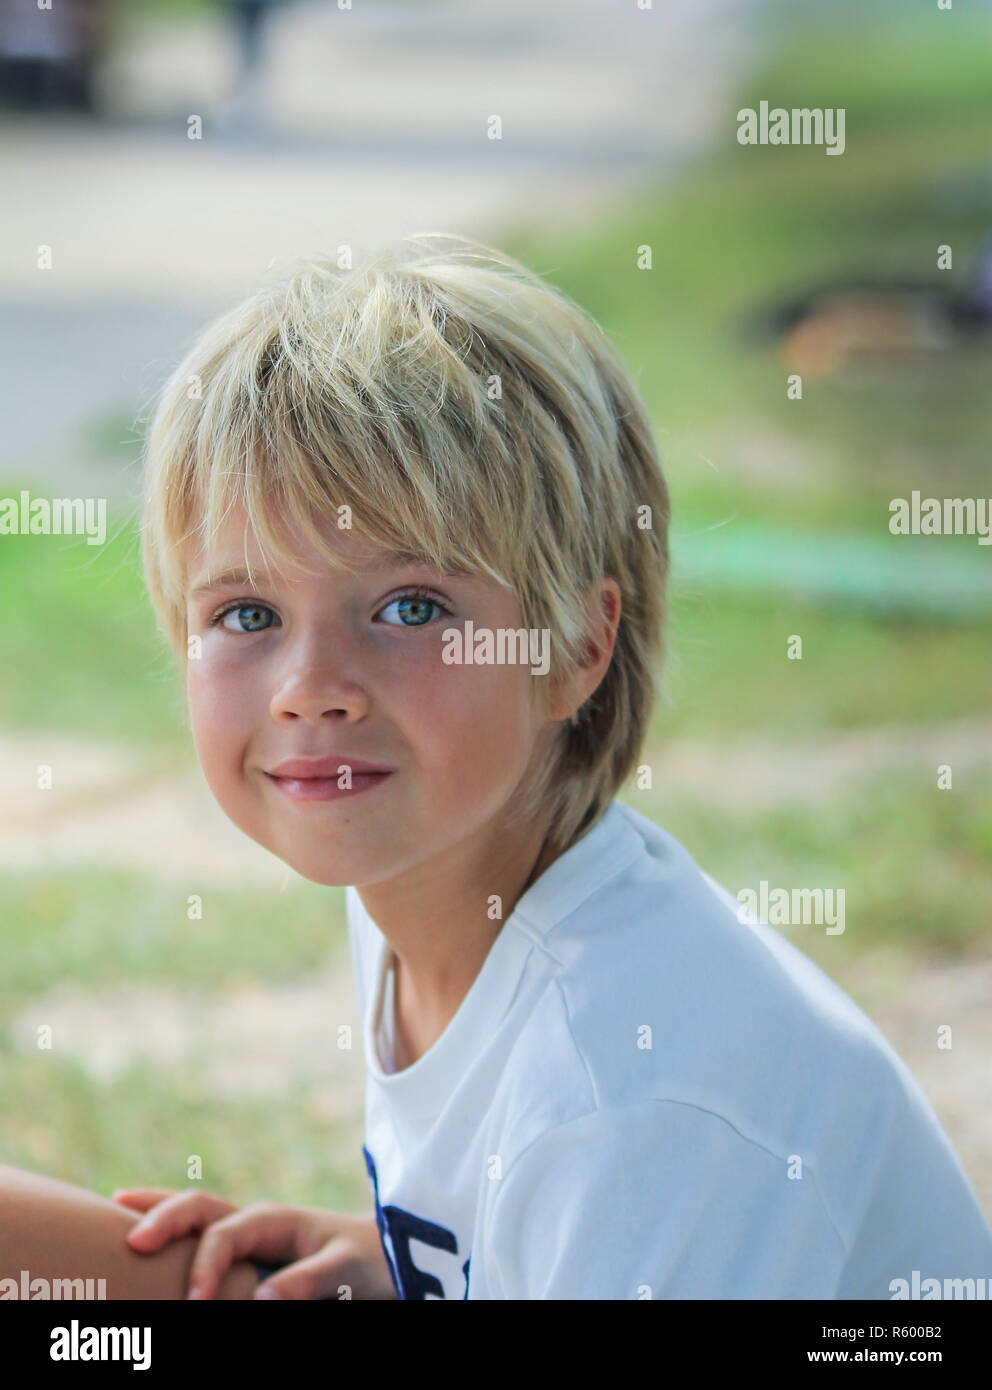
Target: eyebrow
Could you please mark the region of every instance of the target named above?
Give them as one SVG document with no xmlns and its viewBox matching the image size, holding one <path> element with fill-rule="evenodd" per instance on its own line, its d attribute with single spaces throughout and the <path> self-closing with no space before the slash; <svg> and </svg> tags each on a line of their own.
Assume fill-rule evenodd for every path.
<svg viewBox="0 0 992 1390">
<path fill-rule="evenodd" d="M 213 578 L 206 578 L 190 589 L 188 597 L 192 599 L 233 585 L 256 587 L 247 569 L 239 566 L 226 569 Z M 436 569 L 428 557 L 414 552 L 394 551 L 388 553 L 376 564 L 370 567 L 368 572 L 377 573 L 393 569 L 421 566 Z M 449 579 L 462 579 L 471 577 L 471 571 L 456 566 L 435 572 Z M 268 576 L 268 572 L 260 569 L 255 573 L 264 581 Z"/>
<path fill-rule="evenodd" d="M 213 578 L 204 580 L 190 590 L 189 597 L 193 598 L 234 584 L 252 586 L 253 581 L 247 570 L 240 568 L 232 568 L 222 572 Z"/>
</svg>

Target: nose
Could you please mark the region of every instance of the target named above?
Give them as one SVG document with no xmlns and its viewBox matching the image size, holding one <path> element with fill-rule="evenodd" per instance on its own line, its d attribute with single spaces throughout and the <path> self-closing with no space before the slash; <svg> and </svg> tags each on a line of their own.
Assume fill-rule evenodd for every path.
<svg viewBox="0 0 992 1390">
<path fill-rule="evenodd" d="M 270 702 L 270 715 L 276 722 L 285 723 L 301 720 L 317 725 L 325 721 L 355 722 L 367 716 L 370 701 L 362 683 L 354 676 L 346 673 L 343 660 L 329 661 L 326 646 L 321 650 L 301 649 L 291 654 L 287 667 L 281 674 Z"/>
</svg>

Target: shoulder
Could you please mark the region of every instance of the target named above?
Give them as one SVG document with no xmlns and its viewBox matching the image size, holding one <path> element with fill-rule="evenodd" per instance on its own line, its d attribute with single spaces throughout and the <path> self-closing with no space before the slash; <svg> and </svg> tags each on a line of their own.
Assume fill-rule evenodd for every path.
<svg viewBox="0 0 992 1390">
<path fill-rule="evenodd" d="M 572 882 L 591 870 L 588 863 L 563 876 L 563 897 L 530 924 L 541 952 L 541 985 L 514 1041 L 491 1108 L 487 1156 L 500 1159 L 483 1193 L 484 1252 L 474 1296 L 541 1298 L 808 1298 L 889 1296 L 893 1276 L 928 1263 L 953 1270 L 992 1251 L 992 1236 L 938 1120 L 905 1066 L 870 1020 L 817 966 L 774 930 L 746 917 L 733 897 L 704 874 L 678 841 L 625 807 L 621 834 L 608 847 L 617 872 L 602 863 L 580 892 Z"/>
<path fill-rule="evenodd" d="M 936 1122 L 906 1068 L 871 1021 L 818 967 L 770 927 L 740 919 L 737 900 L 707 876 L 675 839 L 632 809 L 618 804 L 624 817 L 623 866 L 544 934 L 542 945 L 555 962 L 542 993 L 520 1029 L 501 1082 L 499 1114 L 510 1161 L 541 1136 L 601 1111 L 607 1127 L 620 1117 L 654 1135 L 683 1111 L 712 1118 L 697 1129 L 715 1133 L 718 1126 L 783 1164 L 797 1154 L 809 1170 L 827 1169 L 839 1180 L 851 1165 L 851 1134 L 871 1134 L 874 1146 L 904 1143 L 910 1130 L 937 1130 Z"/>
</svg>

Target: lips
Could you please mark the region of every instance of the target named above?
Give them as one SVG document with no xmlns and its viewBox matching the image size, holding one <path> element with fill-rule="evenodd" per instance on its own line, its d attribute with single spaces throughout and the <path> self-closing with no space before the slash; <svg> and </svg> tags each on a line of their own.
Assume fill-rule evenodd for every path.
<svg viewBox="0 0 992 1390">
<path fill-rule="evenodd" d="M 375 773 L 386 774 L 394 769 L 362 759 L 343 754 L 329 757 L 290 759 L 266 771 L 270 777 L 289 778 L 296 780 L 323 779 L 338 776 L 341 769 L 345 767 L 350 768 L 353 774 Z"/>
<path fill-rule="evenodd" d="M 395 770 L 343 754 L 331 757 L 290 759 L 264 773 L 269 782 L 277 792 L 298 806 L 351 800 L 387 783 Z M 346 786 L 340 786 L 341 771 L 349 769 Z"/>
</svg>

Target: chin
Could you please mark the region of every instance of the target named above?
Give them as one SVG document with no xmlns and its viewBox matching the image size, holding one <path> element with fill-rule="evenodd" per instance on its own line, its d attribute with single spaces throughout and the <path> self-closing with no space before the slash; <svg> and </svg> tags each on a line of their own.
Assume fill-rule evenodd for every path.
<svg viewBox="0 0 992 1390">
<path fill-rule="evenodd" d="M 385 867 L 371 861 L 368 855 L 360 852 L 350 856 L 337 852 L 331 852 L 315 847 L 312 853 L 301 853 L 300 845 L 272 850 L 285 863 L 310 882 L 327 887 L 345 887 L 377 882 L 389 876 L 392 871 L 392 866 Z"/>
<path fill-rule="evenodd" d="M 272 833 L 271 827 L 246 822 L 236 823 L 249 838 L 302 877 L 321 886 L 333 887 L 350 886 L 354 881 L 354 871 L 359 865 L 346 862 L 341 854 L 329 853 L 316 845 L 310 853 L 299 844 L 283 843 L 283 837 Z"/>
<path fill-rule="evenodd" d="M 355 882 L 355 871 L 332 860 L 318 858 L 301 860 L 298 856 L 279 854 L 280 858 L 300 875 L 312 883 L 327 887 L 347 887 Z"/>
</svg>

